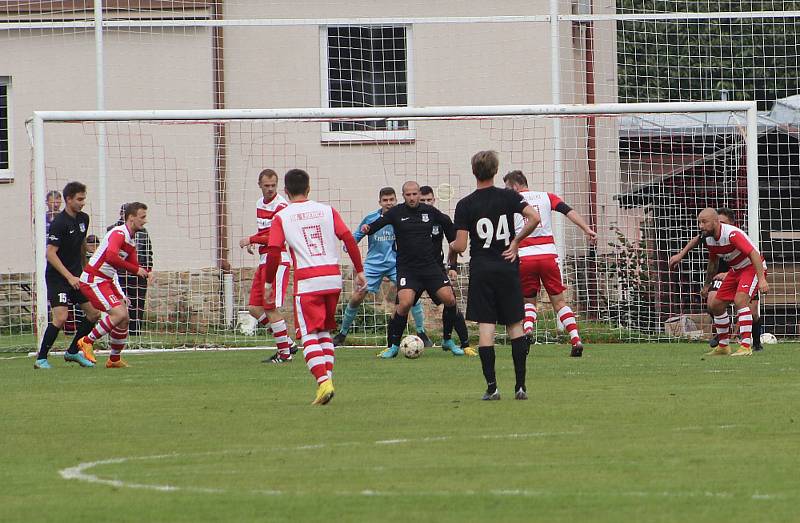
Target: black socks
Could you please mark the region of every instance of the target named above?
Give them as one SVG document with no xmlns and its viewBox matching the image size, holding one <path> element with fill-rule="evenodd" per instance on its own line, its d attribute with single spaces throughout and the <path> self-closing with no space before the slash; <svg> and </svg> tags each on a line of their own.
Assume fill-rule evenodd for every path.
<svg viewBox="0 0 800 523">
<path fill-rule="evenodd" d="M 396 312 L 388 324 L 388 341 L 390 346 L 395 345 L 399 346 L 402 337 L 407 325 L 408 316 L 401 316 Z"/>
<path fill-rule="evenodd" d="M 60 330 L 51 323 L 48 323 L 47 327 L 43 336 L 42 343 L 38 352 L 37 359 L 46 359 L 49 351 L 56 339 Z"/>
<path fill-rule="evenodd" d="M 529 351 L 530 342 L 526 336 L 522 336 L 511 340 L 512 354 L 516 380 L 515 391 L 521 389 L 525 391 L 526 389 L 525 383 L 526 379 L 526 362 Z"/>
<path fill-rule="evenodd" d="M 81 322 L 71 343 L 67 351 L 68 353 L 72 354 L 76 354 L 78 351 L 77 343 L 82 337 L 87 335 L 93 330 L 94 324 L 90 322 L 85 317 Z"/>
<path fill-rule="evenodd" d="M 495 353 L 494 346 L 481 346 L 478 350 L 484 376 L 487 383 L 487 391 L 490 393 L 494 392 L 497 388 L 496 384 L 495 369 Z"/>
</svg>

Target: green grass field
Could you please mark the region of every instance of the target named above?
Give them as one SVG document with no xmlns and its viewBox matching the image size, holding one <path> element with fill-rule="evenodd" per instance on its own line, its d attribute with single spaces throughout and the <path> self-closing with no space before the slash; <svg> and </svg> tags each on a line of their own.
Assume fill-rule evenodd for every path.
<svg viewBox="0 0 800 523">
<path fill-rule="evenodd" d="M 314 383 L 300 359 L 280 368 L 259 363 L 260 352 L 129 355 L 130 369 L 68 368 L 60 358 L 51 357 L 52 371 L 33 371 L 31 359 L 9 354 L 0 359 L 1 429 L 0 464 L 0 521 L 521 521 L 624 521 L 731 522 L 798 521 L 800 502 L 800 347 L 782 343 L 750 358 L 704 359 L 702 344 L 592 345 L 582 360 L 569 359 L 565 346 L 535 346 L 529 365 L 529 402 L 512 400 L 513 373 L 509 349 L 498 349 L 498 377 L 504 397 L 500 402 L 479 402 L 484 386 L 478 359 L 456 358 L 431 349 L 420 360 L 381 361 L 369 350 L 338 350 L 335 399 L 326 407 L 312 407 Z"/>
</svg>

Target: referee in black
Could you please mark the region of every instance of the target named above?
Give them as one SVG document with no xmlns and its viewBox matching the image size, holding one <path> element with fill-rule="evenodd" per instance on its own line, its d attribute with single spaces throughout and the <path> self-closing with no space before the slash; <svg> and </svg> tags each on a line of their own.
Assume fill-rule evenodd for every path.
<svg viewBox="0 0 800 523">
<path fill-rule="evenodd" d="M 455 212 L 456 239 L 451 244 L 451 252 L 461 253 L 466 250 L 469 236 L 470 252 L 470 265 L 467 319 L 479 322 L 479 354 L 487 388 L 482 400 L 500 400 L 495 374 L 495 357 L 494 344 L 496 323 L 505 324 L 511 343 L 513 360 L 516 378 L 515 399 L 524 400 L 528 398 L 525 381 L 529 342 L 523 331 L 524 303 L 520 284 L 517 255 L 519 239 L 527 237 L 540 223 L 540 215 L 516 191 L 494 187 L 494 180 L 499 164 L 495 151 L 480 151 L 471 158 L 472 170 L 477 182 L 476 190 L 458 202 Z M 514 213 L 522 214 L 528 221 L 515 238 Z"/>
<path fill-rule="evenodd" d="M 48 300 L 50 304 L 52 318 L 45 331 L 33 369 L 49 369 L 48 354 L 67 318 L 70 304 L 80 305 L 84 313 L 84 317 L 64 357 L 66 362 L 74 362 L 84 367 L 93 367 L 95 359 L 93 354 L 84 354 L 77 349 L 77 341 L 91 331 L 100 314 L 81 292 L 79 278 L 86 260 L 86 239 L 89 223 L 89 216 L 82 212 L 86 199 L 86 186 L 79 182 L 70 182 L 64 188 L 62 192 L 66 207 L 52 221 L 48 231 L 46 252 L 47 264 L 45 274 Z"/>
<path fill-rule="evenodd" d="M 458 313 L 455 297 L 450 280 L 444 270 L 441 261 L 434 252 L 431 237 L 434 226 L 440 227 L 448 241 L 453 241 L 455 234 L 452 219 L 434 207 L 420 202 L 420 187 L 416 182 L 408 181 L 402 187 L 404 203 L 394 206 L 372 223 L 363 225 L 361 231 L 369 236 L 388 224 L 394 227 L 397 253 L 397 276 L 398 302 L 395 313 L 388 326 L 388 339 L 389 347 L 378 355 L 382 358 L 395 358 L 399 350 L 399 344 L 406 327 L 409 310 L 416 302 L 424 291 L 444 305 L 443 320 L 452 329 L 460 320 L 466 332 L 465 320 Z M 464 350 L 455 346 L 452 354 L 457 356 L 465 354 Z"/>
</svg>

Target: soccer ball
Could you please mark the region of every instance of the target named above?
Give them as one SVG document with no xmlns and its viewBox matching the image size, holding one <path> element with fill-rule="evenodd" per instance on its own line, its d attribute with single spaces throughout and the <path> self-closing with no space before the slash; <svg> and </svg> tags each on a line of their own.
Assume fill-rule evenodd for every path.
<svg viewBox="0 0 800 523">
<path fill-rule="evenodd" d="M 419 357 L 422 355 L 424 348 L 424 342 L 417 335 L 409 335 L 402 339 L 399 347 L 402 354 L 407 358 L 414 359 Z"/>
<path fill-rule="evenodd" d="M 777 338 L 771 333 L 767 332 L 766 332 L 762 334 L 761 333 L 760 340 L 762 344 L 777 344 L 778 342 Z"/>
<path fill-rule="evenodd" d="M 246 336 L 254 336 L 258 325 L 257 320 L 250 315 L 248 311 L 240 311 L 237 316 L 237 326 L 240 333 Z"/>
</svg>

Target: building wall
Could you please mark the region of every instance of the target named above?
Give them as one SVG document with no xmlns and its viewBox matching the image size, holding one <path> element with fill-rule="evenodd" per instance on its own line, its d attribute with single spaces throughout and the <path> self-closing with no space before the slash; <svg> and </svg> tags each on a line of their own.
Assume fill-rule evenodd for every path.
<svg viewBox="0 0 800 523">
<path fill-rule="evenodd" d="M 350 225 L 355 227 L 362 215 L 374 208 L 379 187 L 414 179 L 454 193 L 441 207 L 451 212 L 458 198 L 472 190 L 469 156 L 479 149 L 496 148 L 501 154 L 501 172 L 519 167 L 536 179 L 533 187 L 552 190 L 552 121 L 518 121 L 418 123 L 414 143 L 371 145 L 327 145 L 320 143 L 320 124 L 234 123 L 227 125 L 228 158 L 229 244 L 233 266 L 252 265 L 255 258 L 238 249 L 238 239 L 254 231 L 253 204 L 260 194 L 255 182 L 259 170 L 269 166 L 280 172 L 293 167 L 306 167 L 314 178 L 314 196 L 338 206 Z M 150 204 L 150 229 L 158 266 L 172 271 L 214 265 L 215 228 L 213 127 L 209 125 L 107 125 L 109 188 L 105 213 L 109 222 L 115 218 L 120 203 L 137 199 Z M 418 106 L 550 103 L 551 98 L 548 24 L 417 24 L 412 31 L 413 103 Z M 36 109 L 91 109 L 95 107 L 94 48 L 93 31 L 72 32 L 0 32 L 0 75 L 13 77 L 13 126 L 14 182 L 0 186 L 7 222 L 21 225 L 9 232 L 11 241 L 25 248 L 0 251 L 0 272 L 25 272 L 33 269 L 30 191 L 31 155 L 24 122 Z M 211 29 L 176 29 L 108 30 L 105 35 L 106 109 L 205 109 L 213 106 Z M 322 105 L 319 26 L 228 28 L 224 29 L 225 99 L 227 108 L 316 107 Z M 505 2 L 501 10 L 482 1 L 448 2 L 349 2 L 346 7 L 328 2 L 238 2 L 226 7 L 225 18 L 307 18 L 454 16 L 547 14 L 548 1 Z M 96 125 L 58 124 L 47 127 L 48 189 L 58 188 L 73 178 L 89 184 L 89 214 L 98 222 Z M 566 141 L 567 187 L 577 208 L 586 211 L 585 133 L 578 127 Z M 579 68 L 583 51 L 565 24 L 561 37 L 564 63 L 563 102 L 584 102 Z M 599 74 L 611 76 L 613 45 L 606 38 L 595 46 Z M 599 159 L 599 170 L 614 184 L 616 158 L 605 156 Z M 613 101 L 614 93 L 605 81 L 598 95 L 598 101 Z M 611 147 L 616 135 L 613 127 L 606 130 L 601 147 Z M 102 234 L 107 224 L 94 223 L 91 233 Z M 569 2 L 563 2 L 562 12 L 569 12 Z"/>
</svg>

